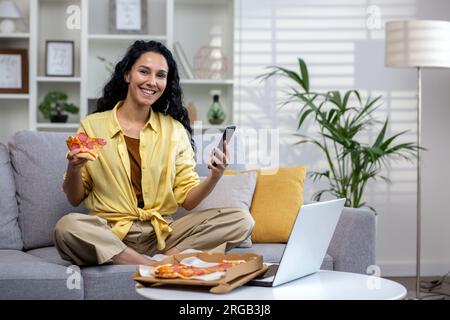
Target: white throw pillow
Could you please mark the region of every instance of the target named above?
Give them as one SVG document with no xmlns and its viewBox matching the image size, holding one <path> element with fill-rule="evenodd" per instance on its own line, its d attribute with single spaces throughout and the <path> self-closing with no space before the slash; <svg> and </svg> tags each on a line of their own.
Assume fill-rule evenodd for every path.
<svg viewBox="0 0 450 320">
<path fill-rule="evenodd" d="M 174 216 L 174 218 L 178 218 L 187 214 L 198 211 L 214 208 L 236 207 L 246 209 L 249 215 L 251 215 L 249 209 L 252 202 L 253 195 L 255 190 L 257 175 L 255 171 L 243 174 L 235 175 L 223 175 L 213 190 L 197 207 L 190 211 L 188 211 L 181 207 L 177 211 Z M 251 237 L 251 235 L 237 247 L 247 248 L 252 246 Z M 207 178 L 205 177 L 200 177 L 201 182 Z"/>
</svg>

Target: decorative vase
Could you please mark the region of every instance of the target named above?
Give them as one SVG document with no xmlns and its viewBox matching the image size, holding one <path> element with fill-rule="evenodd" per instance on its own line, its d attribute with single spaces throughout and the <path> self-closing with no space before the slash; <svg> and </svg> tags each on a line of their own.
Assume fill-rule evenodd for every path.
<svg viewBox="0 0 450 320">
<path fill-rule="evenodd" d="M 54 123 L 66 123 L 68 119 L 68 115 L 66 114 L 55 114 L 50 116 L 50 121 Z"/>
<path fill-rule="evenodd" d="M 190 119 L 190 123 L 192 126 L 197 119 L 197 109 L 193 102 L 189 102 L 187 107 L 186 108 L 188 113 L 189 121 Z"/>
<path fill-rule="evenodd" d="M 219 95 L 214 93 L 213 98 L 213 102 L 210 107 L 208 111 L 207 116 L 209 123 L 215 125 L 221 124 L 224 122 L 226 115 L 222 106 L 219 100 Z"/>
<path fill-rule="evenodd" d="M 228 62 L 223 51 L 221 47 L 209 46 L 202 46 L 196 53 L 194 57 L 194 72 L 196 77 L 202 79 L 225 79 L 227 75 L 227 68 Z"/>
</svg>

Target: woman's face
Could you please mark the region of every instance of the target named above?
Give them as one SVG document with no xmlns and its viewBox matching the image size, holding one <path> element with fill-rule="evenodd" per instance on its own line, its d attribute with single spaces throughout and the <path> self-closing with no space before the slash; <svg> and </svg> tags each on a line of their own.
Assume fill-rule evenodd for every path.
<svg viewBox="0 0 450 320">
<path fill-rule="evenodd" d="M 158 53 L 152 52 L 145 52 L 136 61 L 129 72 L 124 77 L 126 82 L 129 83 L 127 98 L 131 98 L 137 105 L 146 106 L 152 105 L 154 103 L 161 97 L 167 85 L 168 65 L 164 56 Z"/>
</svg>

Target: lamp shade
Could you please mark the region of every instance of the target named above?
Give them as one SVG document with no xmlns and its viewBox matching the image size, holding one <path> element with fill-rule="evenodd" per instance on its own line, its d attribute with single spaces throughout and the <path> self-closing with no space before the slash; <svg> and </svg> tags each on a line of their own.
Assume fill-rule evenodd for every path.
<svg viewBox="0 0 450 320">
<path fill-rule="evenodd" d="M 0 18 L 21 18 L 22 16 L 21 12 L 13 0 L 1 0 L 0 3 Z"/>
<path fill-rule="evenodd" d="M 385 63 L 387 67 L 445 67 L 450 68 L 450 21 L 426 20 L 411 20 L 409 21 L 391 21 L 386 23 L 385 46 Z"/>
</svg>

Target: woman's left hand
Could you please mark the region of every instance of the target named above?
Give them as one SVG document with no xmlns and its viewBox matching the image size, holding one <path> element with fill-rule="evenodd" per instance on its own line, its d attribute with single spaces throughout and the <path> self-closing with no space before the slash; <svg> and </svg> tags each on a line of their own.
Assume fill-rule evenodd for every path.
<svg viewBox="0 0 450 320">
<path fill-rule="evenodd" d="M 229 157 L 228 149 L 228 145 L 226 141 L 224 141 L 223 148 L 223 152 L 217 148 L 215 147 L 212 151 L 211 158 L 208 164 L 208 169 L 212 170 L 211 171 L 211 177 L 214 179 L 219 180 L 223 174 L 224 171 L 228 165 L 228 155 Z M 216 166 L 212 166 L 214 165 L 211 163 L 215 163 Z"/>
<path fill-rule="evenodd" d="M 185 200 L 182 205 L 186 210 L 191 210 L 195 208 L 199 203 L 211 193 L 222 176 L 226 167 L 228 166 L 228 145 L 225 141 L 223 148 L 224 150 L 222 151 L 216 148 L 211 151 L 211 158 L 208 163 L 208 167 L 211 171 L 211 175 L 208 177 L 195 187 L 191 189 L 188 193 Z M 214 167 L 212 163 L 217 164 Z"/>
</svg>

